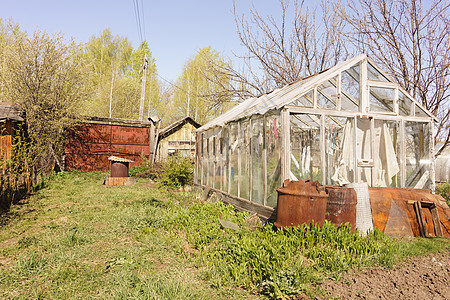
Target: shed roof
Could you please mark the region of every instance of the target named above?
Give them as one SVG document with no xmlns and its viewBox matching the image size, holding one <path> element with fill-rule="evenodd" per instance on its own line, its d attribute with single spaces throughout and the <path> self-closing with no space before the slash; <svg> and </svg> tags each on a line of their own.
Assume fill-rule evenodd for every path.
<svg viewBox="0 0 450 300">
<path fill-rule="evenodd" d="M 5 120 L 11 120 L 20 122 L 24 120 L 22 117 L 22 113 L 20 109 L 16 106 L 14 106 L 14 104 L 7 102 L 0 102 L 0 122 L 4 121 Z"/>
<path fill-rule="evenodd" d="M 195 127 L 195 128 L 199 128 L 201 125 L 194 120 L 190 117 L 188 116 L 171 124 L 164 128 L 159 132 L 159 137 L 160 139 L 164 138 L 168 136 L 177 130 L 181 128 L 184 124 L 189 123 Z"/>
<path fill-rule="evenodd" d="M 396 86 L 427 114 L 431 118 L 437 121 L 439 120 L 427 110 L 418 102 L 413 98 L 397 83 L 388 75 L 375 65 L 366 54 L 362 54 L 343 62 L 340 62 L 332 67 L 289 84 L 257 97 L 253 97 L 245 100 L 220 116 L 200 127 L 197 131 L 203 131 L 216 126 L 222 127 L 229 122 L 237 120 L 257 114 L 262 115 L 271 110 L 280 109 L 291 102 L 309 91 L 319 84 L 335 76 L 341 72 L 352 67 L 362 61 L 367 59 L 388 81 Z M 311 112 L 315 109 L 311 107 Z"/>
</svg>

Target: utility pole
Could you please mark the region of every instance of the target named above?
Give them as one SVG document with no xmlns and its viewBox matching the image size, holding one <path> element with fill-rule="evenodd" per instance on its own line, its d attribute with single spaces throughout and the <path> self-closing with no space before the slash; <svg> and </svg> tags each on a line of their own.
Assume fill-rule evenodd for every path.
<svg viewBox="0 0 450 300">
<path fill-rule="evenodd" d="M 142 83 L 141 94 L 140 104 L 139 115 L 139 120 L 143 121 L 144 109 L 145 92 L 146 80 L 147 71 L 148 63 L 148 58 L 146 53 L 144 58 L 143 73 Z"/>
<path fill-rule="evenodd" d="M 112 101 L 113 91 L 114 75 L 114 70 L 112 70 L 111 81 L 110 93 L 109 110 L 109 118 L 113 117 L 112 116 Z"/>
</svg>

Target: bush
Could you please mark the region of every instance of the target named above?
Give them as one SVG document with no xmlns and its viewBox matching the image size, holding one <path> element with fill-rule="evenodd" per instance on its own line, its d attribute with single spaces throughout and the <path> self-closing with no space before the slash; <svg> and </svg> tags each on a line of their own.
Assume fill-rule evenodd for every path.
<svg viewBox="0 0 450 300">
<path fill-rule="evenodd" d="M 141 156 L 141 161 L 140 165 L 131 167 L 129 170 L 129 176 L 133 177 L 148 178 L 155 180 L 159 179 L 162 175 L 163 171 L 161 163 L 156 162 L 152 164 L 145 156 Z"/>
<path fill-rule="evenodd" d="M 163 165 L 163 169 L 164 173 L 160 181 L 160 184 L 165 187 L 172 188 L 178 188 L 188 184 L 192 183 L 193 179 L 193 163 L 191 159 L 187 157 L 177 156 L 177 155 L 168 159 Z"/>
<path fill-rule="evenodd" d="M 447 182 L 443 184 L 437 184 L 436 187 L 436 194 L 438 194 L 442 196 L 446 201 L 447 205 L 449 205 L 450 207 L 450 182 Z"/>
</svg>

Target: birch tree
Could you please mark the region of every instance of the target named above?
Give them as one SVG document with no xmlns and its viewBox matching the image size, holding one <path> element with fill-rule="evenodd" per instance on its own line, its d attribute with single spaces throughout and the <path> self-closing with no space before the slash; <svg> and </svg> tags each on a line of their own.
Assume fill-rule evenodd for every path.
<svg viewBox="0 0 450 300">
<path fill-rule="evenodd" d="M 175 113 L 179 118 L 189 116 L 196 120 L 197 122 L 204 123 L 228 110 L 233 105 L 232 98 L 229 92 L 230 88 L 230 76 L 226 72 L 218 71 L 224 69 L 227 64 L 223 58 L 214 50 L 210 47 L 201 48 L 195 56 L 187 61 L 183 69 L 183 72 L 174 88 L 174 103 L 177 109 Z"/>
</svg>

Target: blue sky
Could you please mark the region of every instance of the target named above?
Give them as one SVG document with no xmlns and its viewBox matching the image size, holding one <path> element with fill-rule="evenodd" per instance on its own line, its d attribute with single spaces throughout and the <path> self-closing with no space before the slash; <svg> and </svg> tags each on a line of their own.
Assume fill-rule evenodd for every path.
<svg viewBox="0 0 450 300">
<path fill-rule="evenodd" d="M 182 71 L 183 66 L 187 59 L 191 57 L 201 48 L 209 46 L 229 58 L 233 58 L 233 52 L 241 54 L 244 50 L 238 40 L 233 12 L 233 0 L 162 0 L 154 1 L 138 0 L 139 5 L 143 4 L 144 12 L 145 36 L 155 59 L 159 75 L 170 81 L 175 81 Z M 93 35 L 97 35 L 106 28 L 110 28 L 113 34 L 127 37 L 132 43 L 135 48 L 141 43 L 137 28 L 134 7 L 134 0 L 89 0 L 58 0 L 0 0 L 0 16 L 3 20 L 11 18 L 20 25 L 21 29 L 31 34 L 37 28 L 48 33 L 62 32 L 66 38 L 73 37 L 80 42 L 87 42 Z M 255 5 L 263 15 L 276 14 L 279 10 L 279 2 L 275 0 L 255 1 Z M 237 10 L 241 13 L 248 13 L 252 5 L 252 0 L 236 0 Z"/>
</svg>

